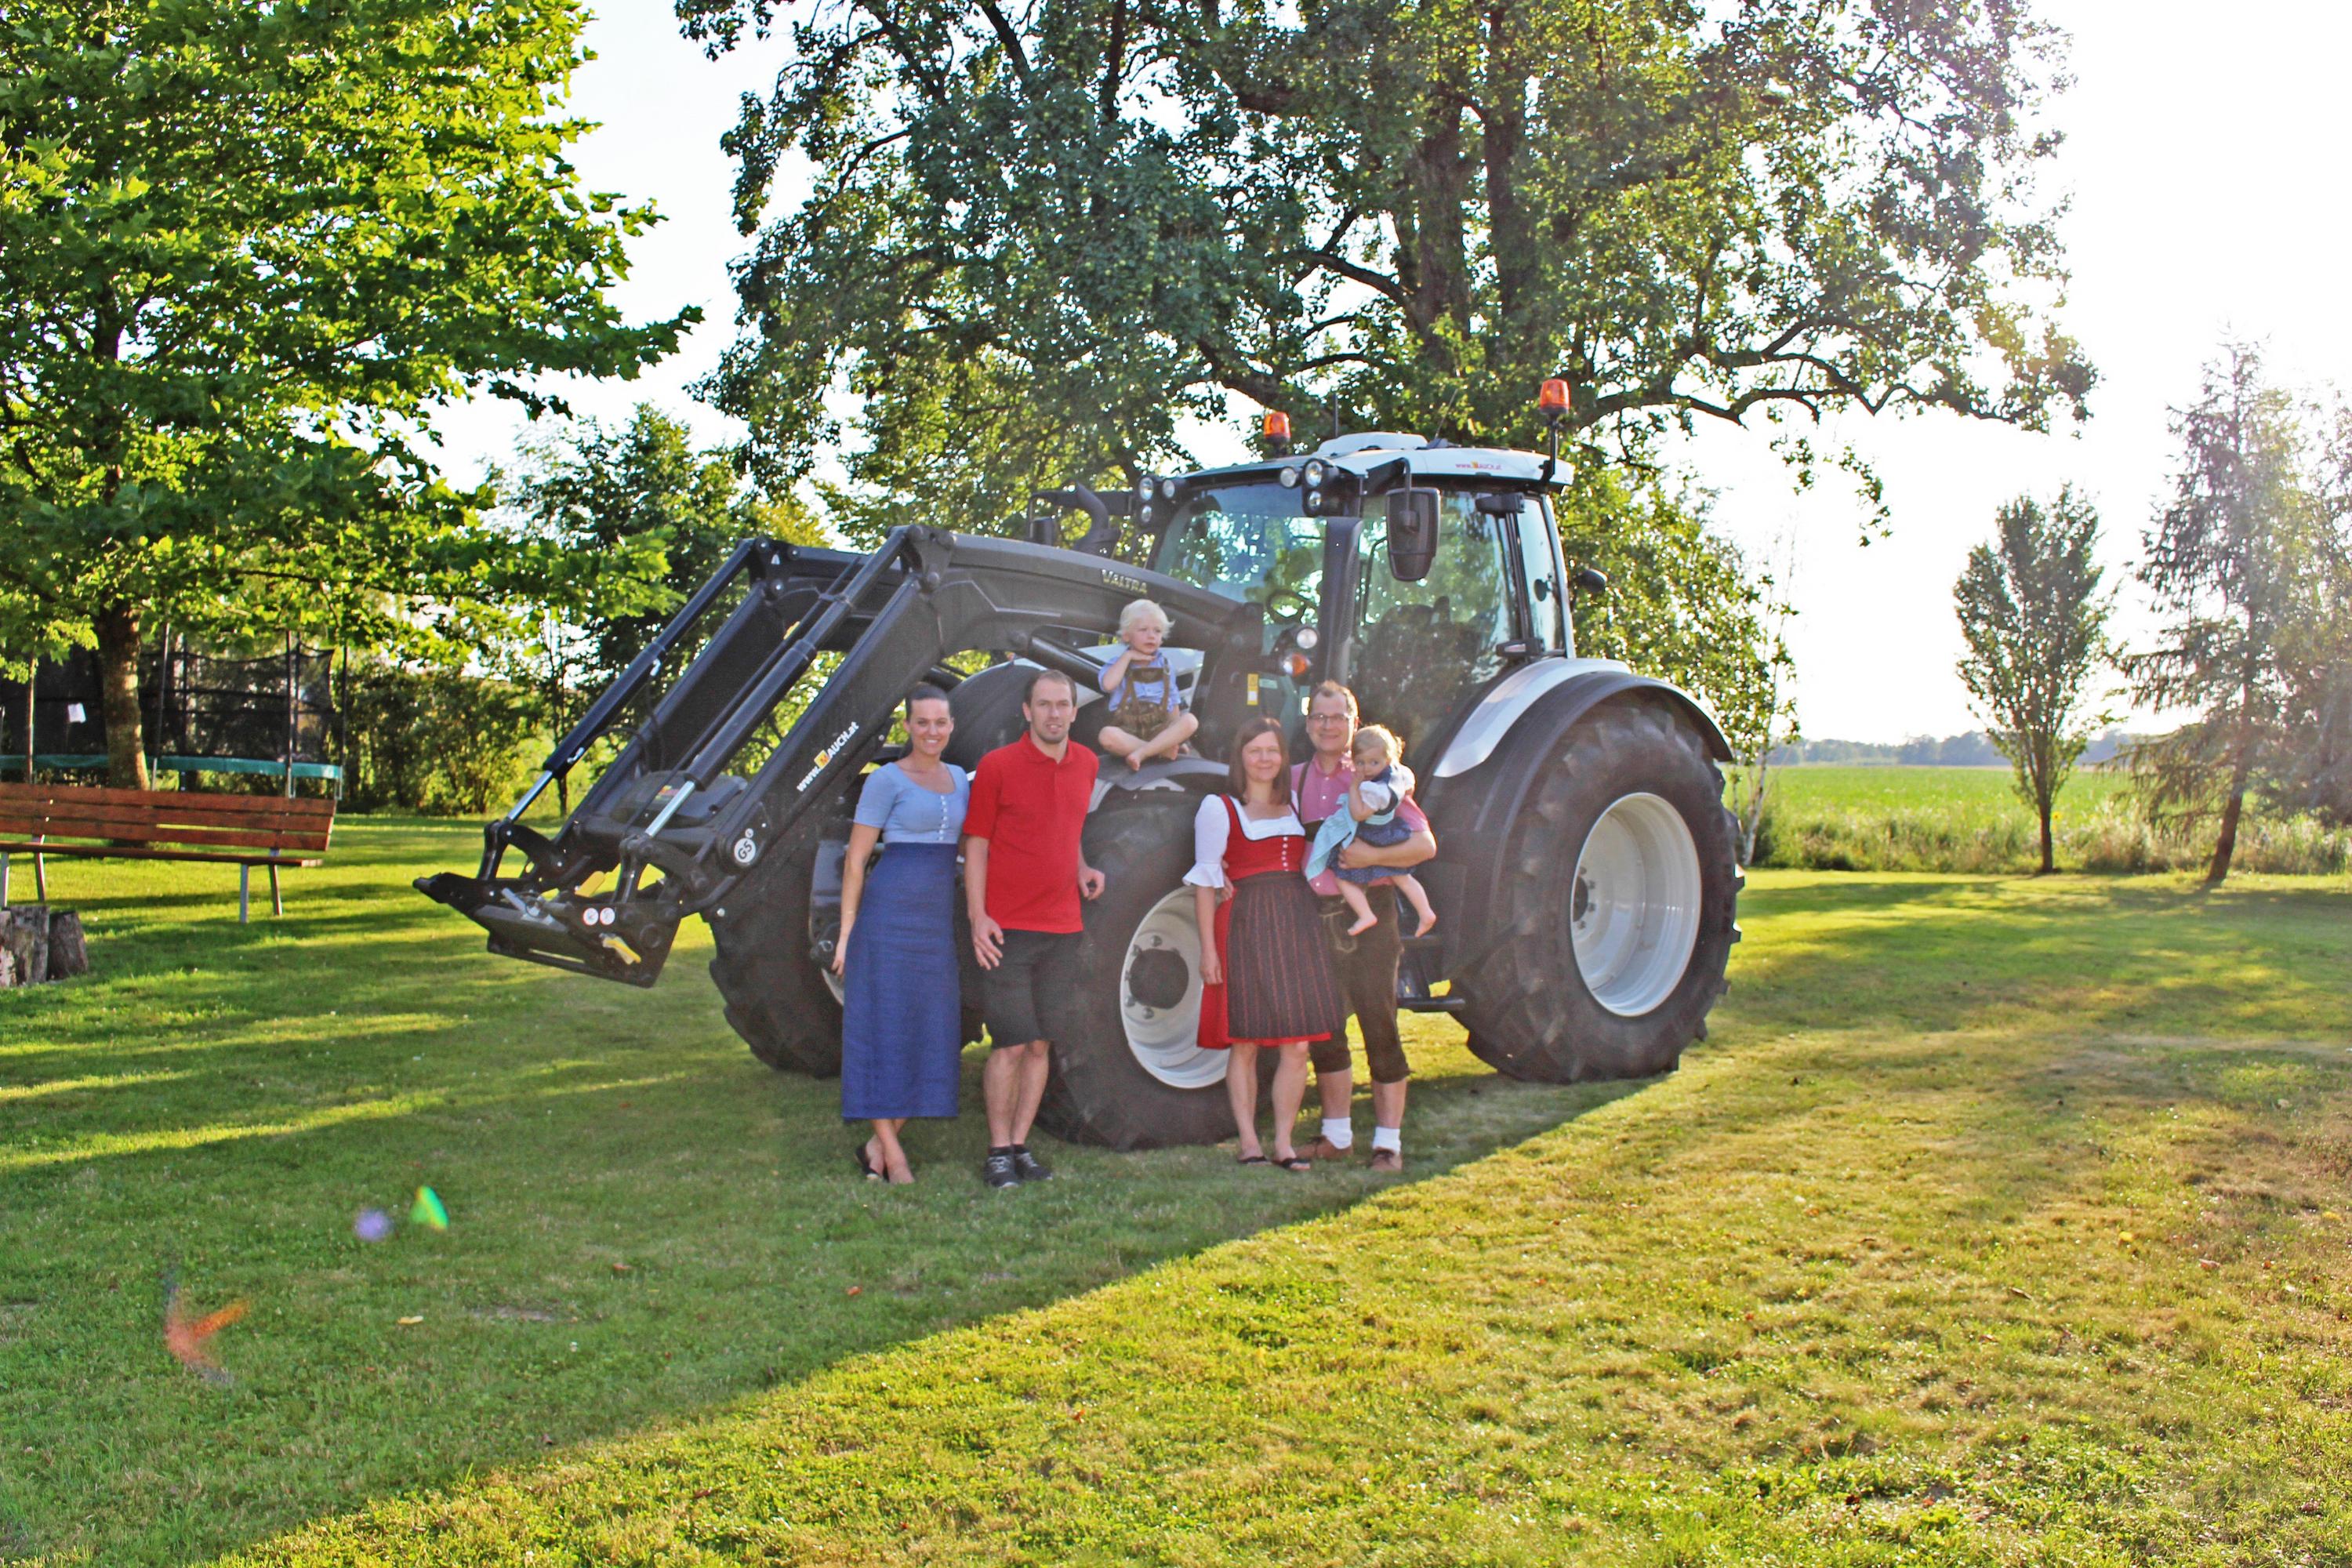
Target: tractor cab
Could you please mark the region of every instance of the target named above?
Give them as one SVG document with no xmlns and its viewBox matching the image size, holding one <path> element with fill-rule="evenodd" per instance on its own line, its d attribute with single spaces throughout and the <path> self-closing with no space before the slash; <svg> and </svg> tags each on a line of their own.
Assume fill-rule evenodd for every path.
<svg viewBox="0 0 2352 1568">
<path fill-rule="evenodd" d="M 1306 457 L 1150 481 L 1136 510 L 1152 539 L 1151 563 L 1158 573 L 1260 609 L 1271 675 L 1262 704 L 1269 712 L 1296 717 L 1316 680 L 1344 681 L 1417 752 L 1441 742 L 1465 710 L 1465 699 L 1518 664 L 1570 652 L 1571 628 L 1566 577 L 1554 520 L 1547 460 L 1529 454 L 1445 447 L 1410 436 L 1366 435 L 1335 439 Z"/>
</svg>

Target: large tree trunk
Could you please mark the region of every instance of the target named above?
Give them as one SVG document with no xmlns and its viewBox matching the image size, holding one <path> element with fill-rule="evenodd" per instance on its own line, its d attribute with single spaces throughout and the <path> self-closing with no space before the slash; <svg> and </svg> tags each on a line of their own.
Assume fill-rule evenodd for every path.
<svg viewBox="0 0 2352 1568">
<path fill-rule="evenodd" d="M 146 763 L 139 687 L 139 663 L 142 647 L 140 617 L 137 606 L 118 601 L 104 606 L 94 619 L 101 668 L 101 709 L 106 731 L 110 784 L 115 787 L 144 789 L 152 787 Z"/>
<path fill-rule="evenodd" d="M 2053 874 L 2054 870 L 2053 843 L 2052 824 L 2053 805 L 2046 797 L 2041 804 L 2039 808 L 2041 857 L 2040 874 Z"/>
</svg>

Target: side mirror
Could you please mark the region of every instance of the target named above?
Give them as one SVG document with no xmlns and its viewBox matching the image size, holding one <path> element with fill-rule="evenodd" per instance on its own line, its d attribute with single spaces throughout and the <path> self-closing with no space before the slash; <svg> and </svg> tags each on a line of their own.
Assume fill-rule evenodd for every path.
<svg viewBox="0 0 2352 1568">
<path fill-rule="evenodd" d="M 1439 539 L 1439 496 L 1435 490 L 1405 489 L 1389 493 L 1387 500 L 1387 546 L 1391 574 L 1398 582 L 1417 582 L 1426 577 L 1433 563 Z"/>
<path fill-rule="evenodd" d="M 1603 596 L 1609 592 L 1609 580 L 1602 573 L 1588 565 L 1580 565 L 1571 575 L 1571 582 L 1575 591 Z"/>
</svg>

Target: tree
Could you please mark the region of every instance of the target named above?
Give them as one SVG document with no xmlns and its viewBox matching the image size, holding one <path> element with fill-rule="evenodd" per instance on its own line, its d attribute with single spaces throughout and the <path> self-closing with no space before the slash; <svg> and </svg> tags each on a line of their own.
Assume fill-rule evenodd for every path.
<svg viewBox="0 0 2352 1568">
<path fill-rule="evenodd" d="M 838 393 L 856 405 L 848 478 L 869 496 L 928 487 L 937 521 L 997 527 L 1034 486 L 1173 460 L 1185 418 L 1223 419 L 1229 395 L 1305 414 L 1329 395 L 1360 421 L 1469 440 L 1532 436 L 1537 382 L 1559 374 L 1571 384 L 1570 433 L 1638 458 L 1674 423 L 1935 407 L 2035 427 L 2084 403 L 2092 372 L 2039 307 L 2063 275 L 2057 238 L 2032 183 L 2059 140 L 2040 119 L 2060 76 L 2057 38 L 2019 2 L 1967 7 L 1883 0 L 1504 0 L 1476 8 L 1328 0 L 1299 6 L 1055 0 L 1010 11 L 989 0 L 821 0 L 793 25 L 793 61 L 732 131 L 738 224 L 759 239 L 738 270 L 743 331 L 705 392 L 751 427 L 750 458 L 773 477 L 796 478 L 837 434 Z M 774 0 L 676 0 L 686 32 L 716 53 L 774 22 Z M 808 197 L 761 231 L 782 168 L 814 170 Z"/>
<path fill-rule="evenodd" d="M 2226 879 L 2249 789 L 2292 757 L 2295 745 L 2281 657 L 2298 626 L 2319 626 L 2326 515 L 2309 465 L 2304 410 L 2290 393 L 2266 384 L 2256 347 L 2231 342 L 2205 369 L 2200 399 L 2171 421 L 2181 456 L 2172 500 L 2158 510 L 2138 573 L 2167 620 L 2159 643 L 2120 660 L 2141 701 L 2156 709 L 2200 709 L 2199 716 L 2169 735 L 2137 748 L 2135 760 L 2150 812 L 2185 823 L 2219 816 L 2219 832 L 2206 882 L 2215 886 Z"/>
<path fill-rule="evenodd" d="M 1770 752 L 1795 738 L 1794 668 L 1784 637 L 1790 609 L 1770 576 L 1753 574 L 1738 550 L 1709 526 L 1710 498 L 1702 492 L 1673 492 L 1654 484 L 1634 492 L 1606 471 L 1583 476 L 1562 496 L 1558 514 L 1564 556 L 1571 566 L 1593 566 L 1611 581 L 1606 599 L 1579 605 L 1574 647 L 1580 656 L 1620 658 L 1696 694 L 1717 716 L 1734 752 L 1745 860 L 1753 858 Z"/>
<path fill-rule="evenodd" d="M 2336 826 L 2352 825 L 2352 405 L 2338 405 L 2332 415 L 2315 490 L 2319 514 L 2296 602 L 2297 612 L 2280 633 L 2278 662 L 2282 679 L 2281 753 L 2273 769 L 2272 792 L 2285 809 L 2309 812 Z"/>
<path fill-rule="evenodd" d="M 573 693 L 602 689 L 619 675 L 656 635 L 669 615 L 712 574 L 740 539 L 759 535 L 813 544 L 821 537 L 816 521 L 797 500 L 768 501 L 746 489 L 723 451 L 695 451 L 686 426 L 650 404 L 640 404 L 625 426 L 614 430 L 592 418 L 523 447 L 517 472 L 498 481 L 512 491 L 508 505 L 520 534 L 566 557 L 637 558 L 641 565 L 630 577 L 650 585 L 643 595 L 581 598 L 543 606 L 540 642 L 541 679 L 555 729 L 566 728 Z"/>
<path fill-rule="evenodd" d="M 652 214 L 582 190 L 563 152 L 587 127 L 552 116 L 578 53 L 582 13 L 572 0 L 371 0 L 261 5 L 244 0 L 16 0 L 0 42 L 0 549 L 48 614 L 86 625 L 102 655 L 105 726 L 115 783 L 146 782 L 136 665 L 147 622 L 157 616 L 232 631 L 313 626 L 321 616 L 394 621 L 425 605 L 457 617 L 604 571 L 604 563 L 509 550 L 433 471 L 428 450 L 432 416 L 447 401 L 476 390 L 560 410 L 532 382 L 541 373 L 627 375 L 671 350 L 694 311 L 645 326 L 626 324 L 604 296 L 626 269 L 623 244 Z"/>
<path fill-rule="evenodd" d="M 2102 571 L 2095 561 L 2100 524 L 2095 507 L 2066 485 L 2047 511 L 2031 496 L 2021 496 L 1998 509 L 1995 542 L 1974 546 L 1954 589 L 1956 609 L 1969 650 L 1957 668 L 1977 713 L 1987 723 L 1992 742 L 2011 762 L 2019 795 L 2037 814 L 2041 837 L 2041 873 L 2054 871 L 2052 816 L 2055 798 L 2104 716 L 2084 713 L 2091 681 L 2105 655 L 2112 598 L 2100 594 Z"/>
</svg>

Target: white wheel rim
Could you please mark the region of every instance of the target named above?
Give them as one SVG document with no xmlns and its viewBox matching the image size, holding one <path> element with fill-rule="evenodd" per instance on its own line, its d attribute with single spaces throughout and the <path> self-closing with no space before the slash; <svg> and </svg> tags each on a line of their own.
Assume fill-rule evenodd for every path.
<svg viewBox="0 0 2352 1568">
<path fill-rule="evenodd" d="M 1137 926 L 1123 955 L 1119 984 L 1120 1013 L 1127 1042 L 1139 1065 L 1155 1079 L 1173 1088 L 1187 1089 L 1208 1088 L 1224 1080 L 1228 1052 L 1201 1049 L 1196 1040 L 1202 1003 L 1201 945 L 1192 888 L 1183 885 L 1157 902 Z M 1139 957 L 1157 950 L 1171 952 L 1184 963 L 1186 982 L 1182 999 L 1171 1007 L 1156 1007 L 1136 997 L 1131 976 Z"/>
<path fill-rule="evenodd" d="M 1664 1003 L 1681 982 L 1695 947 L 1701 915 L 1701 876 L 1696 845 L 1679 812 L 1655 794 L 1639 793 L 1620 797 L 1596 820 L 1580 850 L 1570 890 L 1570 929 L 1579 972 L 1592 997 L 1609 1011 L 1622 1016 L 1641 1016 Z"/>
</svg>

